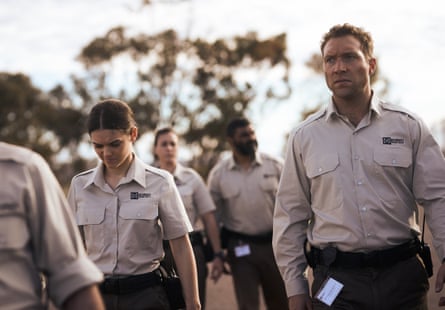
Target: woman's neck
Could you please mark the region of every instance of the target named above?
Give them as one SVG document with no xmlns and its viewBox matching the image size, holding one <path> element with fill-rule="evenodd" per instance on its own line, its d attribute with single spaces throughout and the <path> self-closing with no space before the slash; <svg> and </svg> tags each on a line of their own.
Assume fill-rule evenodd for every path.
<svg viewBox="0 0 445 310">
<path fill-rule="evenodd" d="M 173 174 L 176 168 L 176 161 L 159 161 L 160 168 L 168 171 L 172 174 Z"/>
</svg>

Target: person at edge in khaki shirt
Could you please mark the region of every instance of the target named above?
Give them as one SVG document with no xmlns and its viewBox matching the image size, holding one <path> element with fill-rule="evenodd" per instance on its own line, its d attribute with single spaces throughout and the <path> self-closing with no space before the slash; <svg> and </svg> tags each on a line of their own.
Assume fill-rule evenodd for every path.
<svg viewBox="0 0 445 310">
<path fill-rule="evenodd" d="M 203 240 L 203 223 L 205 228 L 205 234 L 209 240 L 214 253 L 210 278 L 216 282 L 220 277 L 224 270 L 224 252 L 222 251 L 219 236 L 219 228 L 215 216 L 215 206 L 208 190 L 201 176 L 194 170 L 188 167 L 185 167 L 178 163 L 178 136 L 172 128 L 168 127 L 164 127 L 156 131 L 154 141 L 154 155 L 157 167 L 169 171 L 174 177 L 175 182 L 183 202 L 194 231 L 189 234 L 191 240 L 197 266 L 199 291 L 202 310 L 205 309 L 206 285 L 207 273 L 208 273 Z M 168 248 L 167 243 L 166 256 L 164 261 L 168 261 L 172 265 L 171 251 Z"/>
<path fill-rule="evenodd" d="M 165 289 L 160 280 L 159 264 L 163 257 L 162 238 L 169 239 L 181 281 L 187 310 L 200 309 L 195 261 L 188 235 L 192 228 L 172 177 L 168 172 L 146 165 L 133 153 L 133 144 L 138 136 L 138 132 L 132 111 L 126 103 L 115 99 L 106 99 L 93 106 L 87 121 L 88 132 L 95 151 L 101 161 L 96 168 L 79 174 L 73 178 L 69 192 L 68 199 L 75 214 L 82 234 L 87 253 L 105 275 L 104 283 L 99 286 L 107 309 L 170 309 Z"/>
<path fill-rule="evenodd" d="M 227 126 L 226 136 L 232 150 L 231 156 L 221 159 L 210 172 L 208 180 L 209 190 L 217 208 L 217 217 L 222 225 L 221 239 L 227 250 L 227 261 L 230 267 L 234 285 L 238 308 L 245 310 L 259 310 L 259 292 L 262 291 L 264 301 L 268 309 L 287 310 L 287 301 L 284 283 L 275 262 L 272 247 L 272 235 L 273 213 L 276 191 L 283 163 L 281 159 L 257 151 L 258 144 L 253 126 L 248 119 L 242 117 L 231 120 Z"/>
<path fill-rule="evenodd" d="M 82 309 L 103 310 L 104 306 L 96 285 L 103 280 L 103 275 L 89 259 L 85 253 L 81 239 L 64 194 L 59 184 L 48 165 L 40 155 L 22 147 L 0 142 L 0 173 L 4 180 L 0 189 L 0 308 L 5 310 L 20 309 L 46 309 L 49 300 L 60 309 Z M 41 275 L 45 280 L 45 285 L 42 289 Z"/>
<path fill-rule="evenodd" d="M 379 99 L 373 92 L 370 81 L 377 68 L 376 60 L 373 55 L 373 42 L 370 34 L 361 28 L 348 24 L 334 26 L 322 37 L 321 50 L 326 82 L 333 96 L 327 106 L 308 118 L 293 130 L 289 138 L 283 171 L 278 191 L 274 219 L 273 245 L 277 263 L 285 282 L 291 310 L 299 309 L 329 309 L 316 297 L 322 283 L 330 277 L 344 285 L 334 300 L 330 309 L 427 309 L 428 276 L 418 254 L 419 233 L 418 204 L 423 207 L 437 253 L 441 261 L 445 256 L 445 163 L 440 149 L 424 122 L 407 110 Z M 315 265 L 311 300 L 304 272 L 308 262 Z M 442 290 L 445 277 L 444 264 L 437 267 L 435 287 L 436 293 Z M 445 305 L 443 296 L 439 303 Z M 305 238 L 308 242 L 304 248 Z"/>
</svg>

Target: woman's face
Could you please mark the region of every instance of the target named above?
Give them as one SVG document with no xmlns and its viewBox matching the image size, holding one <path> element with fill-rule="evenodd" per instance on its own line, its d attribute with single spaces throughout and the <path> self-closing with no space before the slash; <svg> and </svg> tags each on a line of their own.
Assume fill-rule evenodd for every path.
<svg viewBox="0 0 445 310">
<path fill-rule="evenodd" d="M 90 137 L 95 151 L 98 156 L 103 162 L 106 168 L 113 169 L 117 169 L 131 162 L 133 149 L 132 145 L 137 136 L 137 128 L 135 127 L 131 129 L 130 134 L 120 130 L 101 129 L 91 132 Z"/>
<path fill-rule="evenodd" d="M 160 135 L 155 146 L 154 152 L 162 166 L 163 163 L 176 163 L 177 153 L 177 147 L 178 139 L 175 133 L 169 132 Z"/>
</svg>

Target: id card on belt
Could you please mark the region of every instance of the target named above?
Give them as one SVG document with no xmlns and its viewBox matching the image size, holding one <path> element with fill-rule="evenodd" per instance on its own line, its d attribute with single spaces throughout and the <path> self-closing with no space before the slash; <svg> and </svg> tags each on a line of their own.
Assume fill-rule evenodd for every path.
<svg viewBox="0 0 445 310">
<path fill-rule="evenodd" d="M 244 245 L 239 245 L 234 248 L 235 252 L 235 256 L 237 257 L 241 257 L 246 256 L 251 254 L 250 248 L 248 244 L 242 244 Z"/>
<path fill-rule="evenodd" d="M 343 284 L 336 280 L 330 277 L 328 277 L 321 286 L 315 296 L 317 299 L 329 306 L 331 306 L 334 301 L 337 297 L 344 286 Z"/>
</svg>

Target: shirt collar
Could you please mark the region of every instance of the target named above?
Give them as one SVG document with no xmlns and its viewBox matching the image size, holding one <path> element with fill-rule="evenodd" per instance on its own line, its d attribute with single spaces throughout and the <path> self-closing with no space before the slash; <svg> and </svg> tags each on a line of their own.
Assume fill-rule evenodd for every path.
<svg viewBox="0 0 445 310">
<path fill-rule="evenodd" d="M 377 115 L 375 116 L 380 116 L 382 112 L 382 108 L 380 102 L 382 101 L 373 93 L 371 98 L 370 109 L 369 111 L 371 111 Z M 332 96 L 327 106 L 326 111 L 325 120 L 327 121 L 333 117 L 335 114 L 335 116 L 339 116 L 340 115 L 334 103 L 333 98 Z"/>
<path fill-rule="evenodd" d="M 259 153 L 260 152 L 256 152 L 255 155 L 255 157 L 252 163 L 252 165 L 262 165 L 263 162 Z M 229 158 L 229 169 L 232 170 L 237 168 L 238 166 L 234 159 L 233 154 Z"/>
<path fill-rule="evenodd" d="M 126 175 L 121 183 L 128 183 L 134 180 L 134 181 L 138 183 L 145 188 L 146 181 L 145 183 L 145 165 L 138 157 L 133 154 L 134 158 L 128 170 Z M 93 184 L 103 189 L 106 184 L 103 171 L 105 167 L 102 160 L 95 169 L 89 180 L 86 183 L 84 187 L 85 188 Z"/>
<path fill-rule="evenodd" d="M 185 181 L 184 175 L 185 169 L 181 164 L 177 163 L 175 169 L 173 173 L 173 175 L 176 185 L 181 185 L 179 184 L 185 183 L 186 179 Z"/>
</svg>

